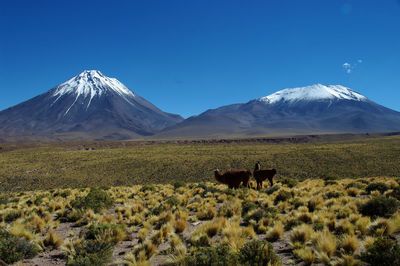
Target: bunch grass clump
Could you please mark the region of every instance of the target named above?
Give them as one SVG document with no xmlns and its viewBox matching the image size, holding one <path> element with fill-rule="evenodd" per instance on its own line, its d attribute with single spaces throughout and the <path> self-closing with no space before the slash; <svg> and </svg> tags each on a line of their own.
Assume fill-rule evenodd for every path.
<svg viewBox="0 0 400 266">
<path fill-rule="evenodd" d="M 117 243 L 126 239 L 127 238 L 125 226 L 120 224 L 114 224 L 107 223 L 103 224 L 91 224 L 87 229 L 87 231 L 85 235 L 85 239 L 92 239 L 90 240 L 100 239 L 105 242 L 112 243 L 116 244 Z"/>
<path fill-rule="evenodd" d="M 316 249 L 317 250 L 326 254 L 328 258 L 332 257 L 337 248 L 337 240 L 335 236 L 327 230 L 325 230 L 321 232 L 314 233 L 313 238 L 312 240 Z"/>
<path fill-rule="evenodd" d="M 248 242 L 240 249 L 239 254 L 239 261 L 241 265 L 280 265 L 281 261 L 279 257 L 275 253 L 272 246 L 269 242 L 257 240 L 253 240 Z"/>
<path fill-rule="evenodd" d="M 225 200 L 221 207 L 220 208 L 218 214 L 219 216 L 230 217 L 234 216 L 235 215 L 241 215 L 242 205 L 241 201 L 239 199 L 235 198 L 230 198 L 226 200 Z"/>
<path fill-rule="evenodd" d="M 305 245 L 306 242 L 311 239 L 312 233 L 313 235 L 313 230 L 311 226 L 306 224 L 302 224 L 292 229 L 292 230 L 290 233 L 290 239 L 292 246 L 297 246 L 299 243 L 301 247 L 302 246 Z"/>
<path fill-rule="evenodd" d="M 275 223 L 274 226 L 267 231 L 266 237 L 268 240 L 273 242 L 276 241 L 282 237 L 284 231 L 284 227 L 282 223 L 282 222 L 279 221 Z"/>
<path fill-rule="evenodd" d="M 64 240 L 54 231 L 50 231 L 46 236 L 43 242 L 46 247 L 51 247 L 55 249 L 59 248 L 64 242 Z"/>
<path fill-rule="evenodd" d="M 353 254 L 357 251 L 360 246 L 360 242 L 358 238 L 356 236 L 352 235 L 346 235 L 342 240 L 340 244 L 341 248 L 345 251 L 345 253 L 352 255 Z"/>
<path fill-rule="evenodd" d="M 67 265 L 105 265 L 111 261 L 113 249 L 113 244 L 96 240 L 90 240 L 78 239 L 73 242 L 68 241 L 64 244 L 63 249 L 65 254 L 67 258 Z"/>
</svg>

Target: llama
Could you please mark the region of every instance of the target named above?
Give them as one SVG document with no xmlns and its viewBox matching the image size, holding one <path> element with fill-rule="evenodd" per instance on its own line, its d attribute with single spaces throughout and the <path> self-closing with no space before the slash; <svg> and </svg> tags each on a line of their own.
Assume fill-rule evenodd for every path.
<svg viewBox="0 0 400 266">
<path fill-rule="evenodd" d="M 223 174 L 217 169 L 214 172 L 216 180 L 221 183 L 223 184 L 227 184 L 229 188 L 239 188 L 240 184 L 243 183 L 243 186 L 250 188 L 250 181 L 252 174 L 250 170 L 234 170 L 228 171 Z"/>
<path fill-rule="evenodd" d="M 269 181 L 271 186 L 273 186 L 273 178 L 276 173 L 276 169 L 268 168 L 270 169 L 265 169 L 261 170 L 261 166 L 259 162 L 258 161 L 255 165 L 255 168 L 253 174 L 255 181 L 256 179 L 257 185 L 257 189 L 261 189 L 262 187 L 262 182 L 268 178 Z"/>
</svg>

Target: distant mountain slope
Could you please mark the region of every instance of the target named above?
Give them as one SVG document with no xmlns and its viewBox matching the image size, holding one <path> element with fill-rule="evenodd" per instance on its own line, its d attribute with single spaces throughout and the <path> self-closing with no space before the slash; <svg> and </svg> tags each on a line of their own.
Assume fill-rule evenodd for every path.
<svg viewBox="0 0 400 266">
<path fill-rule="evenodd" d="M 265 135 L 285 135 L 319 133 L 347 133 L 400 131 L 400 113 L 375 103 L 364 96 L 348 88 L 338 85 L 325 86 L 321 84 L 316 84 L 311 86 L 281 90 L 268 96 L 259 98 L 246 103 L 229 105 L 207 111 L 197 116 L 191 117 L 180 123 L 167 128 L 155 137 L 216 137 L 229 135 L 234 136 Z"/>
<path fill-rule="evenodd" d="M 95 70 L 85 71 L 52 89 L 47 92 L 15 106 L 0 112 L 0 136 L 7 136 L 47 136 L 60 136 L 61 139 L 65 138 L 70 139 L 78 138 L 83 139 L 91 138 L 100 139 L 126 139 L 147 136 L 184 120 L 180 116 L 163 112 L 155 106 L 130 90 L 115 78 L 110 78 Z"/>
</svg>

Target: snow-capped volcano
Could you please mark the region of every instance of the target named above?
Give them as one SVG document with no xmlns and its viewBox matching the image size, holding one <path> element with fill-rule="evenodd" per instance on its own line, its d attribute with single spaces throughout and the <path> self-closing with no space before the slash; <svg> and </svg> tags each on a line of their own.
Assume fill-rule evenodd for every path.
<svg viewBox="0 0 400 266">
<path fill-rule="evenodd" d="M 328 85 L 317 84 L 309 86 L 294 88 L 289 88 L 279 91 L 267 96 L 259 98 L 257 100 L 273 104 L 282 101 L 292 102 L 299 101 L 331 100 L 335 99 L 340 100 L 368 101 L 368 99 L 364 96 L 346 87 L 339 85 Z"/>
<path fill-rule="evenodd" d="M 258 98 L 242 104 L 233 104 L 209 110 L 197 116 L 192 117 L 163 131 L 159 136 L 163 137 L 174 136 L 197 136 L 254 135 L 265 135 L 331 133 L 377 132 L 400 131 L 400 113 L 377 104 L 349 88 L 339 85 L 328 85 L 316 84 L 310 86 L 285 89 L 276 92 L 267 96 Z"/>
<path fill-rule="evenodd" d="M 53 104 L 57 102 L 62 96 L 67 95 L 73 95 L 77 101 L 80 97 L 89 99 L 85 108 L 88 109 L 91 103 L 93 98 L 100 97 L 108 92 L 115 93 L 122 97 L 126 101 L 131 104 L 134 103 L 129 99 L 136 95 L 129 89 L 115 78 L 110 78 L 104 75 L 98 70 L 85 70 L 85 71 L 63 83 L 54 88 L 52 94 L 55 98 Z M 69 109 L 64 113 L 67 114 Z M 77 103 L 75 100 L 73 104 Z"/>
<path fill-rule="evenodd" d="M 62 95 L 69 94 L 73 94 L 77 97 L 81 96 L 88 97 L 92 98 L 96 96 L 100 96 L 105 93 L 109 90 L 113 91 L 124 97 L 129 96 L 133 97 L 136 95 L 124 85 L 115 78 L 110 78 L 104 75 L 98 70 L 85 70 L 85 71 L 63 83 L 57 86 L 54 90 L 53 95 L 59 99 Z"/>
<path fill-rule="evenodd" d="M 166 127 L 176 124 L 184 119 L 178 115 L 165 113 L 152 104 L 133 92 L 115 78 L 110 78 L 96 70 L 86 70 L 45 93 L 20 104 L 0 112 L 0 135 L 42 135 L 47 136 L 61 135 L 65 137 L 66 133 L 71 140 L 77 136 L 81 138 L 116 139 L 123 139 L 151 135 Z"/>
</svg>

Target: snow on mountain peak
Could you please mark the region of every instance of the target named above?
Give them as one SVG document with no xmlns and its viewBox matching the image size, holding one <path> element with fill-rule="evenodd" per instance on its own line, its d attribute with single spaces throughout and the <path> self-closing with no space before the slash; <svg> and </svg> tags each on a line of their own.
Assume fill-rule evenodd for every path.
<svg viewBox="0 0 400 266">
<path fill-rule="evenodd" d="M 53 95 L 58 96 L 71 93 L 76 94 L 79 96 L 84 95 L 85 97 L 89 95 L 92 98 L 97 95 L 101 95 L 107 90 L 111 90 L 121 95 L 127 95 L 134 96 L 134 93 L 125 86 L 115 78 L 110 78 L 104 75 L 98 70 L 86 70 L 81 73 L 56 87 Z"/>
<path fill-rule="evenodd" d="M 338 99 L 360 101 L 365 101 L 368 99 L 366 97 L 346 87 L 339 85 L 330 85 L 326 86 L 321 84 L 317 84 L 309 86 L 294 88 L 289 88 L 279 91 L 267 96 L 259 98 L 256 100 L 271 104 L 282 101 L 286 101 L 290 102 L 301 101 L 322 100 L 327 99 Z"/>
<path fill-rule="evenodd" d="M 53 104 L 59 100 L 63 95 L 73 95 L 76 97 L 74 102 L 71 106 L 75 103 L 80 96 L 85 98 L 90 97 L 89 101 L 87 105 L 86 109 L 89 108 L 93 98 L 97 96 L 99 97 L 108 91 L 112 91 L 118 94 L 122 97 L 127 101 L 132 104 L 128 98 L 131 97 L 135 97 L 135 94 L 129 89 L 115 78 L 110 78 L 106 76 L 97 70 L 86 70 L 81 73 L 61 84 L 56 87 L 53 92 L 53 96 L 57 97 Z M 68 109 L 65 114 L 70 110 Z"/>
</svg>

